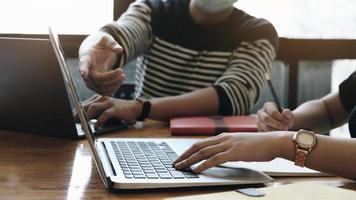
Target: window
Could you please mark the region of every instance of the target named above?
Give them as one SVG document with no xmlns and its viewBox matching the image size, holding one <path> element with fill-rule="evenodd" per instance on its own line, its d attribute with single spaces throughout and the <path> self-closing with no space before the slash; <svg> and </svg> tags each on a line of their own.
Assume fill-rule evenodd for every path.
<svg viewBox="0 0 356 200">
<path fill-rule="evenodd" d="M 288 38 L 323 39 L 356 39 L 356 13 L 354 9 L 356 6 L 356 0 L 350 0 L 271 0 L 267 1 L 259 0 L 241 0 L 236 3 L 237 7 L 256 17 L 261 17 L 269 20 L 276 27 L 279 36 Z M 356 60 L 336 60 L 330 63 L 331 67 L 331 91 L 333 92 L 338 90 L 338 85 L 354 71 L 356 70 Z M 342 126 L 342 127 L 332 130 L 330 134 L 334 136 L 345 137 L 350 137 L 348 130 L 347 125 Z M 318 65 L 316 62 L 307 64 L 311 67 Z M 320 66 L 327 67 L 321 63 Z"/>
<path fill-rule="evenodd" d="M 279 34 L 279 36 L 291 38 L 356 38 L 356 13 L 354 9 L 356 6 L 356 0 L 272 0 L 265 1 L 263 0 L 241 0 L 236 3 L 237 7 L 256 17 L 262 17 L 267 19 L 274 24 Z"/>
<path fill-rule="evenodd" d="M 58 33 L 65 34 L 87 34 L 96 30 L 113 19 L 113 0 L 6 0 L 8 1 L 2 0 L 0 7 L 0 18 L 1 19 L 0 33 L 14 33 L 37 34 L 44 34 L 48 32 L 48 26 L 51 25 Z"/>
</svg>

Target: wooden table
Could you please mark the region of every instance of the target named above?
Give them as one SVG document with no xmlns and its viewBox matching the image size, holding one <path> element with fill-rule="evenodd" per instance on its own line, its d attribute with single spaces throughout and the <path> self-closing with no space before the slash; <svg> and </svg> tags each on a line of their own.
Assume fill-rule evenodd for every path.
<svg viewBox="0 0 356 200">
<path fill-rule="evenodd" d="M 196 194 L 202 194 L 220 191 L 232 190 L 238 186 L 212 187 L 186 188 L 168 189 L 160 189 L 120 191 L 113 193 L 109 193 L 105 188 L 100 179 L 97 171 L 93 163 L 92 158 L 86 140 L 71 140 L 30 134 L 5 131 L 0 131 L 0 199 L 48 199 L 52 200 L 57 199 L 162 199 L 168 197 L 172 197 Z M 126 130 L 103 135 L 100 137 L 171 137 L 168 129 L 168 125 L 163 123 L 150 121 L 144 124 L 141 128 L 136 127 Z M 267 185 L 274 186 L 293 182 L 302 181 L 318 182 L 324 184 L 356 190 L 356 183 L 348 180 L 334 177 L 310 178 L 282 178 L 275 178 L 274 182 Z"/>
</svg>

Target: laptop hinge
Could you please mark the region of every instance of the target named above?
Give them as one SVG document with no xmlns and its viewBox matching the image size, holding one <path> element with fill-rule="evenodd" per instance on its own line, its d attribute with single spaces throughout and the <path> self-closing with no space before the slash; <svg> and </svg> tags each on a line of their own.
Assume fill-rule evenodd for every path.
<svg viewBox="0 0 356 200">
<path fill-rule="evenodd" d="M 117 175 L 114 168 L 112 163 L 109 157 L 109 152 L 108 154 L 107 148 L 104 142 L 102 141 L 100 141 L 96 143 L 99 151 L 98 152 L 100 157 L 100 161 L 102 162 L 105 172 L 107 176 L 108 177 L 112 176 L 116 176 Z"/>
<path fill-rule="evenodd" d="M 107 184 L 107 190 L 110 191 L 113 189 L 114 183 L 112 182 L 110 177 L 106 177 L 107 181 L 108 186 Z"/>
<path fill-rule="evenodd" d="M 102 164 L 105 175 L 105 183 L 104 183 L 107 189 L 107 190 L 111 191 L 113 187 L 114 184 L 111 179 L 112 176 L 116 176 L 116 174 L 112 164 L 109 159 L 107 150 L 105 146 L 105 143 L 101 141 L 102 142 L 96 142 L 96 145 L 98 149 L 97 153 L 98 151 L 100 161 Z"/>
<path fill-rule="evenodd" d="M 106 176 L 107 190 L 110 191 L 112 190 L 114 184 L 111 179 L 110 177 L 113 175 L 116 176 L 116 173 L 112 163 L 110 159 L 109 158 L 107 148 L 104 142 L 102 140 L 101 142 L 97 142 L 98 146 L 100 146 L 100 151 L 98 151 L 103 153 L 100 153 L 101 161 L 103 163 L 104 169 L 106 172 L 106 174 L 108 170 L 110 171 L 108 175 L 107 173 L 108 176 Z M 106 165 L 109 163 L 111 165 Z M 103 160 L 104 159 L 106 160 Z M 107 163 L 104 163 L 105 162 Z"/>
</svg>

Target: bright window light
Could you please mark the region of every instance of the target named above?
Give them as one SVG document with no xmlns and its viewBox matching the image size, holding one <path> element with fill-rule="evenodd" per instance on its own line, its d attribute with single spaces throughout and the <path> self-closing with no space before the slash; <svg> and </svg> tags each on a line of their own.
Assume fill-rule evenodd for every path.
<svg viewBox="0 0 356 200">
<path fill-rule="evenodd" d="M 356 4 L 356 0 L 273 0 L 240 0 L 234 5 L 237 7 L 256 17 L 261 17 L 269 20 L 277 29 L 279 36 L 294 38 L 351 38 L 356 39 L 356 11 L 355 13 Z"/>
<path fill-rule="evenodd" d="M 113 0 L 1 0 L 0 5 L 0 17 L 1 21 L 0 29 L 0 33 L 23 33 L 36 34 L 47 33 L 48 27 L 50 24 L 58 33 L 71 34 L 87 34 L 96 30 L 108 22 L 112 21 L 113 17 Z"/>
</svg>

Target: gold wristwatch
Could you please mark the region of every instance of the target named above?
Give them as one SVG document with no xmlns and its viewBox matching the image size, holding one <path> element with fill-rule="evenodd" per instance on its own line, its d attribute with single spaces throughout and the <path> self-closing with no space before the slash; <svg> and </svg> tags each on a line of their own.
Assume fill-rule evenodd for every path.
<svg viewBox="0 0 356 200">
<path fill-rule="evenodd" d="M 302 167 L 304 167 L 308 155 L 313 149 L 316 146 L 317 142 L 317 138 L 314 132 L 302 129 L 300 130 L 294 134 L 293 139 L 294 142 L 296 146 L 296 152 L 295 161 L 295 165 Z"/>
</svg>

